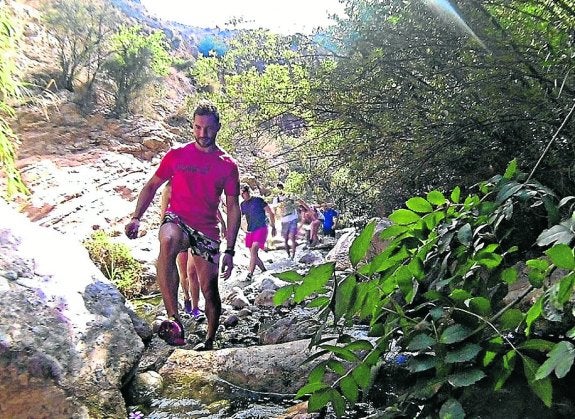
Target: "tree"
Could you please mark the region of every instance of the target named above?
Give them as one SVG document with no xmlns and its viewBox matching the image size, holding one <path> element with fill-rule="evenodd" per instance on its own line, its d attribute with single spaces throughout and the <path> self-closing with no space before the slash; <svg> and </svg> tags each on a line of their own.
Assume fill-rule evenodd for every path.
<svg viewBox="0 0 575 419">
<path fill-rule="evenodd" d="M 107 54 L 106 44 L 111 34 L 118 24 L 118 18 L 109 2 L 99 0 L 91 2 L 80 0 L 54 0 L 45 6 L 43 18 L 48 31 L 56 40 L 58 47 L 57 53 L 59 61 L 61 73 L 59 82 L 62 87 L 70 91 L 74 91 L 76 82 L 81 72 L 85 71 L 88 94 L 92 91 L 94 81 L 100 70 L 103 59 Z"/>
<path fill-rule="evenodd" d="M 6 179 L 6 188 L 5 195 L 9 197 L 17 192 L 28 192 L 15 165 L 16 149 L 19 141 L 8 123 L 7 119 L 13 115 L 13 110 L 10 104 L 11 100 L 19 96 L 19 83 L 16 77 L 17 69 L 14 63 L 14 57 L 16 36 L 7 7 L 2 7 L 0 10 L 0 158 L 1 170 Z"/>
<path fill-rule="evenodd" d="M 167 74 L 171 60 L 164 39 L 163 32 L 158 31 L 145 35 L 141 27 L 136 25 L 129 27 L 122 27 L 118 33 L 112 38 L 112 56 L 104 65 L 105 71 L 112 80 L 115 86 L 114 96 L 115 100 L 114 114 L 121 115 L 127 113 L 133 100 L 141 90 L 158 76 Z"/>
<path fill-rule="evenodd" d="M 371 1 L 347 0 L 347 15 L 332 32 L 334 65 L 319 77 L 307 104 L 312 109 L 322 109 L 324 118 L 318 127 L 317 138 L 332 149 L 332 165 L 348 167 L 352 177 L 366 185 L 350 199 L 361 199 L 365 191 L 377 191 L 383 215 L 393 210 L 409 195 L 420 193 L 435 187 L 448 189 L 456 184 L 468 185 L 503 169 L 511 157 L 516 156 L 524 168 L 533 167 L 549 140 L 560 126 L 573 103 L 575 80 L 568 62 L 573 53 L 573 9 L 565 2 L 458 1 L 452 12 L 446 6 L 437 13 L 419 1 Z M 541 168 L 540 180 L 559 184 L 558 191 L 565 194 L 573 193 L 575 185 L 571 176 L 574 147 L 572 140 L 573 124 L 563 128 L 556 147 L 552 149 Z M 315 112 L 316 120 L 321 121 L 322 114 Z"/>
</svg>

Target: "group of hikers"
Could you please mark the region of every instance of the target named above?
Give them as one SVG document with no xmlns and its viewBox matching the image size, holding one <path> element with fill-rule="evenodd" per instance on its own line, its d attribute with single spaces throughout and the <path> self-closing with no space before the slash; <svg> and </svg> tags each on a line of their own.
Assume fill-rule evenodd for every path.
<svg viewBox="0 0 575 419">
<path fill-rule="evenodd" d="M 167 316 L 158 329 L 158 336 L 171 346 L 186 345 L 184 329 L 178 309 L 178 289 L 181 281 L 184 297 L 184 311 L 198 319 L 207 318 L 206 340 L 193 348 L 199 351 L 213 349 L 221 311 L 221 300 L 218 287 L 218 278 L 229 279 L 234 267 L 235 246 L 243 214 L 246 220 L 245 246 L 251 251 L 247 279 L 251 279 L 257 266 L 262 271 L 266 270 L 258 251 L 266 245 L 269 224 L 272 236 L 276 235 L 276 217 L 281 224 L 281 232 L 288 258 L 295 258 L 298 234 L 303 228 L 309 246 L 319 244 L 319 230 L 321 225 L 324 235 L 334 237 L 338 214 L 330 204 L 324 204 L 321 208 L 285 194 L 283 184 L 277 184 L 277 194 L 269 205 L 261 196 L 256 196 L 248 185 L 240 186 L 238 165 L 234 159 L 217 145 L 216 138 L 221 126 L 219 112 L 213 103 L 204 100 L 199 102 L 193 113 L 192 125 L 194 141 L 180 147 L 170 149 L 162 159 L 159 166 L 140 192 L 131 219 L 125 227 L 125 234 L 131 239 L 138 237 L 140 221 L 159 189 L 163 185 L 159 239 L 160 248 L 157 263 L 157 280 L 162 296 Z M 199 307 L 200 290 L 205 300 L 204 314 Z M 220 253 L 220 240 L 225 240 L 226 248 Z M 225 218 L 220 210 L 222 204 Z"/>
</svg>

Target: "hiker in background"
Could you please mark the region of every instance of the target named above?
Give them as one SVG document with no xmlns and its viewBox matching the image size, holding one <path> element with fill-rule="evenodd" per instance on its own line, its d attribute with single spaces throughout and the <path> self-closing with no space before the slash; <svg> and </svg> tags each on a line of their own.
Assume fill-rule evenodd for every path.
<svg viewBox="0 0 575 419">
<path fill-rule="evenodd" d="M 314 205 L 307 204 L 304 200 L 300 200 L 298 201 L 300 208 L 300 217 L 303 229 L 306 231 L 306 239 L 309 247 L 313 247 L 319 244 L 319 239 L 318 234 L 321 223 L 318 216 L 317 211 Z"/>
<path fill-rule="evenodd" d="M 268 235 L 268 230 L 266 214 L 269 218 L 272 236 L 276 235 L 275 218 L 274 213 L 264 199 L 258 196 L 252 196 L 250 187 L 247 184 L 241 187 L 241 196 L 243 200 L 240 205 L 241 213 L 246 216 L 247 226 L 245 241 L 246 246 L 250 251 L 249 272 L 245 280 L 251 280 L 256 266 L 260 268 L 262 272 L 266 271 L 265 265 L 260 258 L 258 253 L 260 248 L 264 246 Z"/>
<path fill-rule="evenodd" d="M 281 221 L 281 234 L 284 239 L 286 252 L 287 252 L 288 258 L 294 259 L 297 245 L 296 236 L 298 229 L 298 218 L 297 205 L 295 199 L 289 196 L 284 193 L 284 185 L 278 182 L 277 187 L 279 191 L 278 195 L 274 198 L 273 203 L 276 207 L 276 215 Z"/>
<path fill-rule="evenodd" d="M 189 249 L 178 253 L 176 261 L 181 285 L 184 297 L 184 312 L 194 317 L 197 321 L 201 321 L 206 318 L 199 307 L 200 286 L 194 261 L 193 255 Z M 170 199 L 171 191 L 171 184 L 169 181 L 162 191 L 161 200 L 161 204 L 160 219 L 163 220 Z M 218 221 L 220 224 L 220 236 L 223 240 L 226 235 L 226 223 L 220 210 L 218 207 Z"/>
<path fill-rule="evenodd" d="M 324 236 L 335 237 L 335 227 L 336 229 L 339 213 L 333 208 L 331 203 L 324 203 L 322 207 L 323 211 L 322 210 L 324 218 L 322 228 Z"/>
<path fill-rule="evenodd" d="M 237 163 L 216 144 L 216 137 L 221 127 L 218 109 L 210 101 L 201 101 L 193 112 L 193 133 L 195 141 L 180 147 L 170 149 L 162 159 L 158 168 L 140 192 L 132 219 L 125 227 L 125 233 L 131 239 L 137 238 L 140 220 L 152 201 L 158 189 L 167 182 L 171 181 L 172 191 L 166 213 L 159 231 L 160 249 L 157 266 L 157 278 L 168 318 L 162 322 L 157 335 L 171 345 L 186 345 L 184 331 L 178 311 L 178 298 L 179 278 L 176 261 L 178 253 L 191 248 L 201 289 L 206 301 L 205 312 L 208 324 L 206 340 L 193 349 L 200 350 L 212 350 L 221 312 L 221 300 L 218 287 L 218 268 L 220 260 L 220 245 L 217 221 L 217 212 L 221 195 L 225 193 L 227 220 L 226 248 L 221 261 L 222 278 L 230 278 L 233 267 L 234 248 L 240 224 L 241 215 L 238 201 L 239 191 L 239 173 Z"/>
</svg>

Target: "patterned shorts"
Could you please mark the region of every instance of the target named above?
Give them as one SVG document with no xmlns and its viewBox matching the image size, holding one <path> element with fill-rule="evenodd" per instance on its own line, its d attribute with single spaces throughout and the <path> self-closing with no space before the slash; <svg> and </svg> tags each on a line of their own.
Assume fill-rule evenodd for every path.
<svg viewBox="0 0 575 419">
<path fill-rule="evenodd" d="M 161 224 L 170 223 L 174 223 L 179 226 L 189 239 L 190 247 L 193 255 L 196 255 L 201 257 L 209 262 L 214 263 L 214 258 L 219 252 L 220 242 L 212 239 L 185 224 L 176 214 L 170 213 L 166 213 Z"/>
</svg>

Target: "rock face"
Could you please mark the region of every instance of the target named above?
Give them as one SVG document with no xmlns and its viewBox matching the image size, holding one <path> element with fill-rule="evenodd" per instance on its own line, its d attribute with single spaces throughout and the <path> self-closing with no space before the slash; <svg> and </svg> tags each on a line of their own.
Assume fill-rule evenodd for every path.
<svg viewBox="0 0 575 419">
<path fill-rule="evenodd" d="M 175 350 L 160 371 L 165 380 L 167 389 L 174 386 L 183 391 L 185 383 L 198 385 L 198 380 L 211 381 L 219 379 L 239 388 L 254 392 L 285 394 L 286 397 L 296 393 L 299 388 L 305 384 L 307 374 L 322 358 L 314 360 L 310 364 L 302 365 L 303 361 L 313 353 L 307 350 L 309 340 L 301 340 L 276 345 L 256 346 L 245 348 L 232 348 L 209 352 L 192 352 L 179 349 Z M 210 403 L 215 400 L 201 400 L 205 403 Z"/>
<path fill-rule="evenodd" d="M 130 377 L 144 349 L 143 342 L 136 332 L 122 296 L 91 262 L 85 249 L 79 244 L 54 231 L 34 225 L 0 201 L 0 417 L 7 418 L 34 417 L 68 417 L 81 418 L 126 417 L 126 410 L 120 389 Z"/>
</svg>

